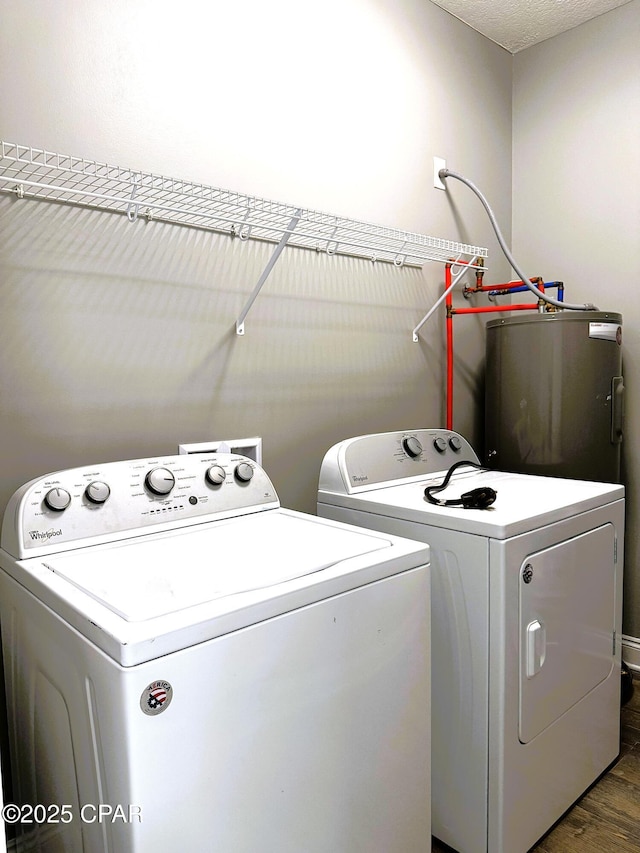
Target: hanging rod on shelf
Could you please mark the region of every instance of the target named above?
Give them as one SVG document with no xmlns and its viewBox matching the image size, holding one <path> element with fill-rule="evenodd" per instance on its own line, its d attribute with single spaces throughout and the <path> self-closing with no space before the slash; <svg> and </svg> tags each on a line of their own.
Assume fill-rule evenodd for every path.
<svg viewBox="0 0 640 853">
<path fill-rule="evenodd" d="M 155 220 L 207 229 L 245 240 L 254 239 L 276 243 L 276 248 L 236 323 L 237 334 L 244 334 L 244 320 L 265 281 L 286 245 L 323 252 L 329 255 L 340 254 L 403 266 L 421 266 L 426 262 L 446 262 L 452 257 L 467 258 L 469 265 L 476 258 L 487 258 L 487 249 L 385 227 L 187 181 L 106 164 L 3 141 L 0 145 L 0 192 L 16 193 L 19 197 L 62 202 L 126 215 L 132 223 L 142 216 L 148 221 Z"/>
</svg>

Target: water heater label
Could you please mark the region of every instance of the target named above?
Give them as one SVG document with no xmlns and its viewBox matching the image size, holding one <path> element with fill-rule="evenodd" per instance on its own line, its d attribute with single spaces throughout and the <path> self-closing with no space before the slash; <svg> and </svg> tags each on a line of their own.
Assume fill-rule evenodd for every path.
<svg viewBox="0 0 640 853">
<path fill-rule="evenodd" d="M 615 323 L 593 322 L 589 322 L 589 337 L 592 338 L 612 341 L 620 345 L 622 337 L 622 329 L 620 325 Z"/>
</svg>

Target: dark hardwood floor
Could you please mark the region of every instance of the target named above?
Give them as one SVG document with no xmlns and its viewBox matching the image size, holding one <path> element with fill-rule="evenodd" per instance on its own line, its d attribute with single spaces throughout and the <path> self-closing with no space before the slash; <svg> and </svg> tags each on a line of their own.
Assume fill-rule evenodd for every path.
<svg viewBox="0 0 640 853">
<path fill-rule="evenodd" d="M 640 680 L 636 674 L 634 678 L 634 692 L 630 701 L 621 710 L 621 749 L 619 757 L 609 770 L 599 779 L 532 850 L 531 853 L 639 853 L 640 849 Z M 432 845 L 432 853 L 451 853 L 451 849 L 434 839 Z"/>
</svg>

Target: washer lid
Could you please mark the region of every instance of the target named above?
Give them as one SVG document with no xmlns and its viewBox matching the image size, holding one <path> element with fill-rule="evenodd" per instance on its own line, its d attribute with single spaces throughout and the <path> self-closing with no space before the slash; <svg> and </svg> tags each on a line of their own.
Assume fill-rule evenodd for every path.
<svg viewBox="0 0 640 853">
<path fill-rule="evenodd" d="M 42 561 L 47 568 L 127 621 L 135 622 L 162 616 L 218 599 L 261 590 L 324 570 L 340 561 L 389 547 L 392 543 L 387 539 L 320 523 L 311 517 L 307 519 L 271 512 L 252 516 L 249 525 L 216 524 L 171 537 L 151 537 L 102 549 L 79 550 Z"/>
<path fill-rule="evenodd" d="M 48 557 L 35 557 L 17 561 L 0 551 L 2 569 L 51 610 L 120 665 L 128 667 L 217 638 L 381 580 L 429 565 L 429 547 L 422 543 L 383 533 L 365 531 L 337 522 L 289 510 L 277 508 L 180 529 L 142 535 L 138 538 L 90 546 Z"/>
</svg>

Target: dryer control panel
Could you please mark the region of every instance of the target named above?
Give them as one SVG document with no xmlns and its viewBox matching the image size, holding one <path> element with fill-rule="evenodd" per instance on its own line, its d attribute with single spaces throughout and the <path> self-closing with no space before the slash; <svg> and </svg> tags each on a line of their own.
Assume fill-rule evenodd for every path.
<svg viewBox="0 0 640 853">
<path fill-rule="evenodd" d="M 108 463 L 52 473 L 25 484 L 10 499 L 4 517 L 1 543 L 3 550 L 18 558 L 54 553 L 72 548 L 140 535 L 150 529 L 159 531 L 279 507 L 278 497 L 266 472 L 255 461 L 237 454 L 214 453 L 172 456 Z"/>
<path fill-rule="evenodd" d="M 397 432 L 381 433 L 350 438 L 333 446 L 326 454 L 322 464 L 319 487 L 323 491 L 346 494 L 351 494 L 386 485 L 422 479 L 440 472 L 446 472 L 455 462 L 470 461 L 478 464 L 479 460 L 469 443 L 458 433 L 443 429 L 419 429 Z"/>
</svg>

